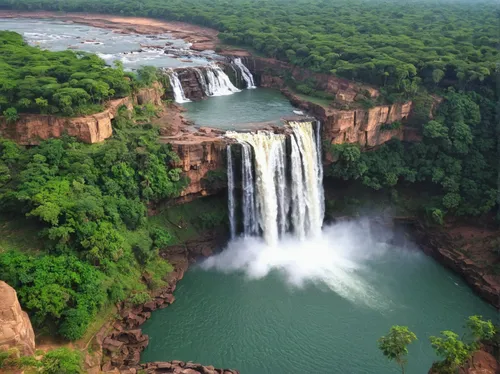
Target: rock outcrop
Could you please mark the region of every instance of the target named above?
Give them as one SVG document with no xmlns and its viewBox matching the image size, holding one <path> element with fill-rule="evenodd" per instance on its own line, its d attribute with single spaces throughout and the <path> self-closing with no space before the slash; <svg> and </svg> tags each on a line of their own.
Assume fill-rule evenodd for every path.
<svg viewBox="0 0 500 374">
<path fill-rule="evenodd" d="M 464 278 L 466 282 L 478 295 L 498 309 L 500 309 L 500 276 L 489 270 L 489 264 L 494 263 L 495 258 L 491 257 L 492 250 L 488 250 L 488 246 L 498 237 L 498 232 L 490 232 L 486 229 L 468 226 L 460 227 L 449 227 L 445 229 L 427 227 L 417 222 L 413 222 L 407 226 L 411 230 L 413 239 L 425 253 Z"/>
<path fill-rule="evenodd" d="M 341 110 L 327 107 L 304 100 L 286 89 L 282 89 L 282 93 L 291 101 L 293 105 L 305 110 L 322 122 L 322 138 L 332 144 L 351 143 L 357 143 L 363 148 L 374 148 L 394 138 L 407 141 L 418 141 L 421 139 L 419 134 L 415 130 L 398 125 L 393 128 L 383 125 L 390 125 L 398 122 L 404 123 L 411 114 L 412 106 L 412 102 L 400 103 L 378 106 L 368 109 Z"/>
<path fill-rule="evenodd" d="M 16 291 L 5 282 L 0 281 L 0 351 L 15 348 L 19 349 L 20 353 L 24 355 L 33 355 L 35 351 L 35 337 L 33 329 L 27 313 L 22 310 L 18 300 Z"/>
<path fill-rule="evenodd" d="M 213 194 L 226 186 L 222 184 L 210 180 L 210 173 L 215 173 L 218 171 L 225 171 L 226 140 L 217 136 L 217 130 L 205 129 L 206 133 L 191 134 L 177 139 L 173 139 L 168 141 L 172 146 L 173 151 L 177 153 L 179 157 L 179 161 L 173 163 L 173 166 L 181 168 L 185 177 L 189 178 L 189 184 L 180 195 L 179 200 L 186 202 L 198 197 Z"/>
<path fill-rule="evenodd" d="M 201 85 L 198 79 L 194 70 L 190 68 L 183 69 L 176 69 L 179 79 L 182 85 L 184 91 L 185 97 L 191 100 L 199 100 L 205 97 L 205 94 Z"/>
<path fill-rule="evenodd" d="M 459 368 L 457 372 L 459 374 L 496 374 L 500 373 L 500 366 L 497 360 L 489 353 L 483 350 L 479 350 L 474 353 L 464 366 Z M 441 372 L 431 367 L 428 374 L 438 374 Z"/>
<path fill-rule="evenodd" d="M 157 362 L 149 363 L 141 365 L 141 369 L 147 374 L 171 373 L 180 374 L 238 374 L 239 372 L 235 370 L 227 369 L 218 369 L 211 366 L 203 366 L 203 365 L 191 362 L 186 362 L 175 360 L 168 362 Z"/>
<path fill-rule="evenodd" d="M 142 105 L 149 103 L 156 105 L 161 105 L 161 99 L 163 91 L 159 85 L 155 84 L 154 86 L 140 90 L 136 96 L 117 99 L 108 102 L 104 111 L 92 115 L 77 117 L 62 117 L 53 115 L 33 114 L 21 114 L 16 122 L 12 123 L 7 122 L 3 116 L 0 116 L 0 136 L 12 140 L 21 145 L 37 145 L 42 141 L 51 138 L 58 138 L 65 134 L 75 137 L 79 140 L 86 143 L 96 143 L 101 142 L 112 136 L 112 121 L 115 117 L 119 108 L 125 105 L 128 109 L 132 109 L 134 104 Z"/>
</svg>

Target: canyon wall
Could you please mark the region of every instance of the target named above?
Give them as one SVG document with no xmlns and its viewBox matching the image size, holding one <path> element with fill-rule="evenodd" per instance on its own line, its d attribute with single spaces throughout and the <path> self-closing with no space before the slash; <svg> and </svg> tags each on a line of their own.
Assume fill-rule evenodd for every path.
<svg viewBox="0 0 500 374">
<path fill-rule="evenodd" d="M 5 351 L 16 347 L 22 355 L 33 355 L 35 352 L 35 337 L 33 329 L 27 313 L 22 310 L 18 300 L 16 291 L 5 282 L 0 281 L 0 351 Z"/>
<path fill-rule="evenodd" d="M 134 104 L 142 105 L 149 103 L 156 105 L 161 105 L 161 99 L 163 91 L 159 84 L 156 84 L 152 87 L 142 89 L 134 96 L 112 100 L 106 103 L 106 108 L 104 111 L 90 115 L 78 117 L 64 117 L 52 115 L 34 114 L 21 114 L 16 122 L 12 123 L 7 122 L 3 116 L 0 116 L 0 136 L 12 140 L 21 145 L 37 145 L 42 141 L 51 138 L 58 138 L 65 134 L 74 137 L 83 142 L 88 143 L 96 143 L 101 142 L 112 136 L 112 126 L 111 121 L 116 116 L 118 109 L 122 106 L 126 106 L 130 111 Z"/>
<path fill-rule="evenodd" d="M 172 148 L 178 155 L 180 160 L 171 165 L 182 169 L 183 175 L 189 179 L 189 184 L 183 191 L 176 202 L 185 202 L 190 201 L 198 197 L 214 194 L 225 188 L 226 188 L 225 174 L 226 166 L 226 139 L 217 136 L 217 130 L 207 129 L 202 129 L 197 133 L 191 134 L 181 138 L 168 141 Z"/>
</svg>

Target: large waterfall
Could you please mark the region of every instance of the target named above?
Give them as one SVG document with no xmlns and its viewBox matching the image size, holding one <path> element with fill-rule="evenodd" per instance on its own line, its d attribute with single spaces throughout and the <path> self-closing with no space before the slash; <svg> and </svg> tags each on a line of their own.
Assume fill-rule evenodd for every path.
<svg viewBox="0 0 500 374">
<path fill-rule="evenodd" d="M 170 83 L 174 94 L 174 98 L 177 103 L 182 103 L 189 102 L 192 100 L 187 99 L 184 93 L 184 91 L 181 83 L 178 77 L 178 74 L 172 69 L 168 69 L 166 72 L 170 80 Z"/>
<path fill-rule="evenodd" d="M 241 58 L 236 58 L 233 60 L 233 64 L 237 67 L 240 72 L 243 79 L 246 83 L 247 87 L 247 89 L 251 89 L 256 88 L 254 81 L 253 75 L 252 74 L 246 66 L 242 63 Z"/>
<path fill-rule="evenodd" d="M 254 236 L 261 233 L 268 244 L 275 245 L 287 231 L 292 231 L 297 238 L 302 239 L 320 234 L 324 215 L 324 199 L 322 183 L 322 170 L 319 134 L 319 123 L 305 122 L 290 122 L 291 134 L 278 134 L 267 131 L 259 131 L 255 133 L 246 133 L 228 132 L 226 136 L 237 140 L 241 148 L 241 210 L 243 221 L 242 233 L 246 236 Z M 231 183 L 229 193 L 232 199 L 229 205 L 231 219 L 235 219 L 235 183 Z M 228 175 L 234 178 L 234 163 L 232 159 L 228 163 Z M 232 158 L 231 145 L 227 156 Z M 231 222 L 231 227 L 237 227 L 236 222 Z"/>
</svg>

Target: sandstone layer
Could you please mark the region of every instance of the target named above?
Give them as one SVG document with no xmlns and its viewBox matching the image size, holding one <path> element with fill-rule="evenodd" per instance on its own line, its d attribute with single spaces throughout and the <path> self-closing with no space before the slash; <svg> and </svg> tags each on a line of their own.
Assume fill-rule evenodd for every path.
<svg viewBox="0 0 500 374">
<path fill-rule="evenodd" d="M 21 145 L 37 145 L 42 141 L 51 138 L 58 138 L 65 134 L 74 137 L 83 142 L 88 143 L 96 143 L 101 142 L 112 136 L 112 121 L 115 117 L 120 107 L 124 106 L 131 110 L 134 104 L 143 105 L 149 103 L 156 105 L 161 105 L 161 99 L 163 92 L 160 85 L 156 84 L 152 87 L 142 89 L 133 97 L 128 97 L 112 100 L 106 103 L 106 110 L 92 115 L 77 117 L 62 117 L 53 115 L 33 114 L 21 114 L 16 122 L 12 123 L 7 122 L 3 116 L 0 116 L 0 136 L 12 140 Z"/>
<path fill-rule="evenodd" d="M 500 374 L 500 366 L 498 362 L 493 355 L 483 350 L 480 350 L 475 352 L 472 356 L 464 366 L 459 368 L 457 372 L 459 374 Z M 432 368 L 431 368 L 428 374 L 439 374 L 440 372 Z"/>
<path fill-rule="evenodd" d="M 35 337 L 33 329 L 27 313 L 22 310 L 18 300 L 16 291 L 5 282 L 0 281 L 0 351 L 8 350 L 12 348 L 17 348 L 24 355 L 33 355 L 35 351 Z"/>
</svg>

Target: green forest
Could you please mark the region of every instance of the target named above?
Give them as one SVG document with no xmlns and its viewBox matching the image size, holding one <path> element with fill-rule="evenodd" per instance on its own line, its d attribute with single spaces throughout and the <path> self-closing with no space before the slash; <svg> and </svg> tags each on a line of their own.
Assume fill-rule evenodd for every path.
<svg viewBox="0 0 500 374">
<path fill-rule="evenodd" d="M 7 31 L 0 31 L 0 110 L 8 121 L 15 121 L 19 113 L 31 113 L 54 114 L 70 116 L 91 114 L 102 110 L 104 101 L 114 98 L 127 96 L 131 93 L 133 75 L 124 73 L 122 67 L 114 68 L 107 67 L 102 59 L 93 54 L 72 51 L 52 52 L 29 46 L 24 41 L 21 35 Z"/>
<path fill-rule="evenodd" d="M 1 278 L 17 289 L 21 304 L 30 312 L 34 325 L 72 340 L 79 339 L 102 306 L 125 299 L 133 291 L 142 292 L 141 273 L 149 271 L 161 285 L 161 277 L 170 270 L 169 264 L 158 257 L 158 250 L 173 241 L 171 233 L 165 229 L 151 224 L 146 225 L 147 202 L 174 197 L 185 187 L 186 181 L 180 177 L 179 169 L 168 168 L 170 161 L 178 157 L 167 145 L 158 143 L 157 130 L 149 126 L 136 127 L 131 124 L 127 110 L 123 109 L 116 121 L 113 138 L 102 144 L 87 145 L 68 138 L 48 140 L 28 150 L 8 140 L 0 140 L 0 207 L 2 220 L 9 223 L 2 227 L 4 234 L 19 224 L 31 241 L 26 245 L 15 240 L 15 244 L 0 255 Z"/>
<path fill-rule="evenodd" d="M 438 85 L 445 87 L 458 84 L 462 87 L 470 87 L 487 80 L 492 80 L 499 53 L 497 47 L 499 42 L 497 4 L 486 1 L 393 1 L 341 0 L 337 1 L 319 0 L 238 0 L 234 1 L 220 0 L 213 1 L 195 0 L 148 0 L 139 2 L 131 0 L 77 0 L 59 1 L 37 0 L 0 0 L 0 8 L 24 10 L 45 10 L 108 13 L 121 15 L 140 16 L 185 21 L 215 28 L 220 31 L 220 38 L 225 43 L 250 47 L 261 53 L 304 67 L 370 83 L 382 87 L 410 92 L 422 84 L 431 87 Z"/>
</svg>

